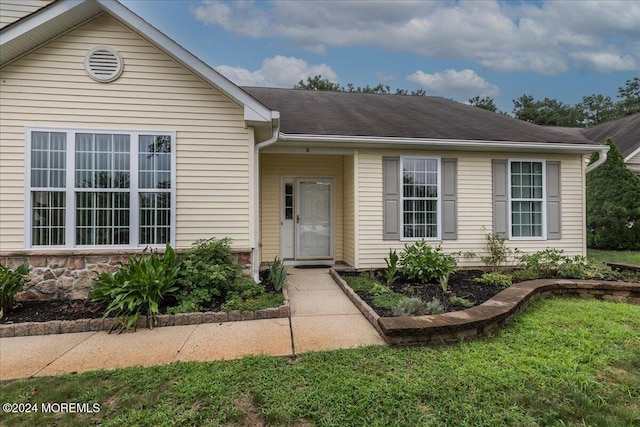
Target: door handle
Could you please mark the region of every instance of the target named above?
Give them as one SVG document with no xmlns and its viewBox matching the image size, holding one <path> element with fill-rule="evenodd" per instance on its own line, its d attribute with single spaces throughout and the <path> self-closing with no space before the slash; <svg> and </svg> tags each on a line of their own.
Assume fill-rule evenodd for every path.
<svg viewBox="0 0 640 427">
<path fill-rule="evenodd" d="M 300 216 L 298 215 L 296 215 L 296 223 L 299 224 L 300 222 Z"/>
</svg>

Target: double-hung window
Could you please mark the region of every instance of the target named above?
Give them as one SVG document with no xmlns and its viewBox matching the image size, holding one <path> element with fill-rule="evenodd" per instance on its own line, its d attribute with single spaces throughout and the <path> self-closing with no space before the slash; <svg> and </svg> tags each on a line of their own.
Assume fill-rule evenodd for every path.
<svg viewBox="0 0 640 427">
<path fill-rule="evenodd" d="M 545 165 L 544 161 L 526 160 L 509 160 L 509 168 L 511 223 L 511 238 L 543 238 L 545 234 Z"/>
<path fill-rule="evenodd" d="M 27 133 L 27 178 L 28 208 L 25 213 L 28 225 L 26 235 L 28 247 L 133 247 L 173 243 L 174 229 L 175 183 L 174 134 L 170 132 L 110 132 L 41 130 L 30 129 Z"/>
<path fill-rule="evenodd" d="M 423 157 L 401 157 L 401 221 L 402 238 L 410 240 L 415 239 L 439 239 L 440 181 L 440 159 Z"/>
</svg>

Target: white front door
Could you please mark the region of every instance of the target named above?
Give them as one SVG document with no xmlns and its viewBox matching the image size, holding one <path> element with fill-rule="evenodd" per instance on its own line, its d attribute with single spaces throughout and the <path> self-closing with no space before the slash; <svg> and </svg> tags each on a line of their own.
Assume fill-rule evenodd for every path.
<svg viewBox="0 0 640 427">
<path fill-rule="evenodd" d="M 333 255 L 332 211 L 333 207 L 332 198 L 332 180 L 324 178 L 297 178 L 296 183 L 297 194 L 296 211 L 296 233 L 295 258 L 301 260 L 324 259 L 331 259 Z"/>
</svg>

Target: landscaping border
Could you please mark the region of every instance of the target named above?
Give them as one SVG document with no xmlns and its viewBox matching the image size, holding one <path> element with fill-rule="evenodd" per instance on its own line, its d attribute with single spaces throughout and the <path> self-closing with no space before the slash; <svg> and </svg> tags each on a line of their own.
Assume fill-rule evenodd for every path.
<svg viewBox="0 0 640 427">
<path fill-rule="evenodd" d="M 290 305 L 287 290 L 283 286 L 284 304 L 278 307 L 251 311 L 234 310 L 227 312 L 202 312 L 194 313 L 162 314 L 157 316 L 157 327 L 204 324 L 209 323 L 218 323 L 249 320 L 284 318 L 290 317 Z M 113 318 L 97 318 L 95 319 L 59 320 L 44 322 L 28 322 L 0 324 L 0 338 L 24 336 L 57 334 L 99 331 L 110 331 L 115 321 Z M 136 324 L 135 328 L 147 328 L 147 317 L 142 315 Z"/>
<path fill-rule="evenodd" d="M 640 304 L 640 283 L 617 282 L 584 280 L 548 279 L 535 280 L 517 283 L 502 291 L 484 303 L 464 310 L 435 315 L 408 317 L 381 317 L 353 291 L 339 275 L 336 270 L 330 269 L 331 276 L 385 340 L 389 345 L 414 345 L 423 344 L 434 345 L 451 344 L 484 337 L 490 337 L 494 331 L 505 325 L 533 299 L 537 297 L 542 298 L 557 296 L 564 296 L 599 299 L 599 300 Z"/>
</svg>

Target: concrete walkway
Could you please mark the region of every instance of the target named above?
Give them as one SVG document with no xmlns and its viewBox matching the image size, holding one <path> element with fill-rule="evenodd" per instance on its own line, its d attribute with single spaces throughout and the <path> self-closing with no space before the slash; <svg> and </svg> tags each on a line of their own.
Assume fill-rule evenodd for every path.
<svg viewBox="0 0 640 427">
<path fill-rule="evenodd" d="M 294 268 L 289 270 L 288 289 L 292 318 L 258 320 L 156 328 L 152 330 L 140 329 L 134 333 L 110 334 L 103 332 L 88 332 L 68 334 L 0 338 L 0 380 L 136 366 L 162 365 L 178 361 L 207 361 L 239 358 L 248 355 L 292 356 L 311 351 L 347 348 L 376 344 L 384 344 L 384 341 L 335 283 L 328 273 L 328 269 L 302 269 Z"/>
</svg>

